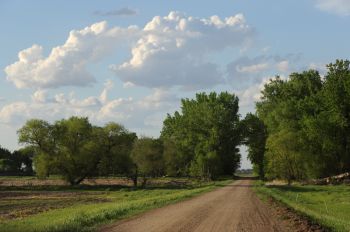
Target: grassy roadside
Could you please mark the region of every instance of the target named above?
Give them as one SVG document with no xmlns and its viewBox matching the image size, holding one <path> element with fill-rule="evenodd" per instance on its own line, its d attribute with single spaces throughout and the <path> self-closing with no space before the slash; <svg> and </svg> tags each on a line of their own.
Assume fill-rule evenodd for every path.
<svg viewBox="0 0 350 232">
<path fill-rule="evenodd" d="M 260 197 L 271 197 L 281 203 L 291 208 L 298 213 L 321 225 L 331 231 L 348 232 L 350 231 L 350 186 L 341 185 L 335 186 L 315 186 L 311 185 L 305 186 L 298 185 L 286 186 L 265 186 L 263 182 L 257 181 L 255 185 L 255 190 Z"/>
<path fill-rule="evenodd" d="M 57 232 L 70 231 L 92 231 L 102 224 L 106 224 L 115 220 L 124 218 L 155 208 L 161 207 L 168 204 L 177 202 L 209 191 L 232 182 L 232 180 L 227 180 L 198 185 L 188 188 L 171 189 L 165 188 L 161 188 L 132 190 L 129 188 L 121 189 L 117 191 L 106 191 L 100 194 L 107 202 L 88 204 L 78 204 L 63 208 L 48 211 L 24 218 L 7 221 L 0 223 L 0 231 L 12 232 L 25 231 L 29 232 L 34 231 L 53 231 Z M 84 192 L 89 193 L 85 189 Z"/>
</svg>

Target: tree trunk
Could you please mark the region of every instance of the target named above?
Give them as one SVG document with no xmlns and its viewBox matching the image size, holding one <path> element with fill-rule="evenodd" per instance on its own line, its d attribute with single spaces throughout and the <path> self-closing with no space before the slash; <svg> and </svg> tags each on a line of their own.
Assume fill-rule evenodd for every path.
<svg viewBox="0 0 350 232">
<path fill-rule="evenodd" d="M 136 165 L 135 169 L 135 173 L 133 177 L 133 183 L 135 188 L 137 188 L 138 182 L 138 169 Z"/>
<path fill-rule="evenodd" d="M 137 177 L 136 176 L 132 178 L 133 183 L 134 187 L 137 187 Z"/>
<path fill-rule="evenodd" d="M 147 181 L 147 179 L 145 175 L 144 174 L 142 181 L 142 185 L 141 183 L 142 188 L 145 188 Z"/>
</svg>

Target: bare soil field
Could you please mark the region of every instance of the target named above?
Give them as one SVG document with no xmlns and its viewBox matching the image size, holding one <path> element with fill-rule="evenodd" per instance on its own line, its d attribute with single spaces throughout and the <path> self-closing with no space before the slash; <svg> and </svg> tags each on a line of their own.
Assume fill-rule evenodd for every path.
<svg viewBox="0 0 350 232">
<path fill-rule="evenodd" d="M 18 218 L 22 218 L 50 210 L 62 208 L 76 204 L 87 204 L 107 202 L 109 199 L 104 198 L 103 194 L 98 192 L 94 193 L 90 192 L 73 192 L 51 191 L 32 191 L 28 192 L 10 191 L 0 191 L 0 222 L 6 220 L 10 220 Z"/>
</svg>

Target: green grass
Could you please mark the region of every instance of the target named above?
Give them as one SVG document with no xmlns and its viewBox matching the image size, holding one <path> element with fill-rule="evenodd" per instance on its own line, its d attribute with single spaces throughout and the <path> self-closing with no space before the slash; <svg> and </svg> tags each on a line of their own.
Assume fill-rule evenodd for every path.
<svg viewBox="0 0 350 232">
<path fill-rule="evenodd" d="M 160 188 L 152 187 L 148 189 L 143 189 L 133 190 L 130 188 L 120 188 L 116 190 L 109 190 L 105 191 L 95 190 L 82 190 L 80 191 L 91 197 L 92 195 L 100 199 L 104 199 L 104 202 L 91 202 L 87 201 L 83 202 L 78 201 L 69 206 L 64 205 L 64 208 L 51 210 L 41 213 L 19 219 L 10 220 L 6 220 L 0 223 L 0 231 L 8 232 L 19 231 L 53 231 L 57 232 L 68 231 L 92 231 L 102 224 L 104 224 L 140 213 L 150 209 L 157 208 L 172 203 L 189 198 L 227 184 L 232 181 L 229 180 L 202 184 L 195 184 L 191 186 L 186 186 L 170 188 L 166 186 L 161 186 Z M 45 199 L 37 199 L 40 205 Z M 30 205 L 30 201 L 26 200 L 25 203 Z M 74 190 L 75 192 L 80 190 Z"/>
<path fill-rule="evenodd" d="M 343 231 L 350 232 L 350 186 L 343 185 L 333 186 L 316 186 L 312 185 L 304 186 L 299 185 L 287 186 L 266 186 L 261 182 L 257 182 L 255 189 L 260 196 L 269 196 L 293 209 L 298 213 L 303 215 L 315 222 L 332 231 Z"/>
</svg>

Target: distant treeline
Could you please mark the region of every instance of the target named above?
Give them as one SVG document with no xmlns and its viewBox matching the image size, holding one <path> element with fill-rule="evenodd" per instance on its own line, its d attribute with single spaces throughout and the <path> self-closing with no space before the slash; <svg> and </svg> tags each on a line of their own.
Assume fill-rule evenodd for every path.
<svg viewBox="0 0 350 232">
<path fill-rule="evenodd" d="M 32 161 L 34 154 L 34 152 L 30 147 L 17 150 L 13 152 L 12 152 L 7 149 L 3 148 L 0 145 L 0 175 L 33 175 L 34 173 L 32 166 Z"/>
<path fill-rule="evenodd" d="M 220 175 L 232 175 L 239 166 L 240 156 L 237 146 L 241 143 L 241 135 L 238 111 L 238 99 L 235 95 L 227 93 L 218 94 L 214 93 L 206 94 L 202 93 L 196 95 L 196 100 L 182 99 L 181 112 L 176 112 L 165 119 L 161 137 L 156 139 L 145 137 L 138 138 L 135 133 L 129 131 L 119 124 L 115 123 L 109 123 L 101 127 L 92 125 L 86 117 L 73 117 L 57 121 L 52 124 L 40 119 L 31 119 L 18 131 L 19 143 L 27 146 L 19 151 L 12 153 L 5 150 L 0 157 L 0 172 L 11 174 L 10 169 L 15 171 L 32 173 L 34 169 L 36 175 L 40 178 L 45 178 L 53 174 L 62 176 L 68 182 L 73 185 L 80 184 L 86 177 L 121 175 L 129 177 L 137 185 L 140 176 L 144 186 L 148 177 L 154 177 L 166 175 L 171 176 L 187 176 L 205 179 L 214 179 Z M 11 164 L 15 160 L 16 154 L 27 159 L 19 161 L 19 165 Z"/>
<path fill-rule="evenodd" d="M 261 177 L 285 179 L 289 181 L 330 176 L 350 171 L 350 78 L 349 61 L 338 60 L 334 63 L 327 65 L 328 71 L 323 78 L 315 69 L 298 73 L 292 73 L 287 80 L 277 77 L 269 81 L 264 87 L 261 100 L 256 103 L 256 115 L 248 114 L 244 121 L 246 127 L 245 134 L 245 142 L 249 148 L 249 155 Z"/>
</svg>

